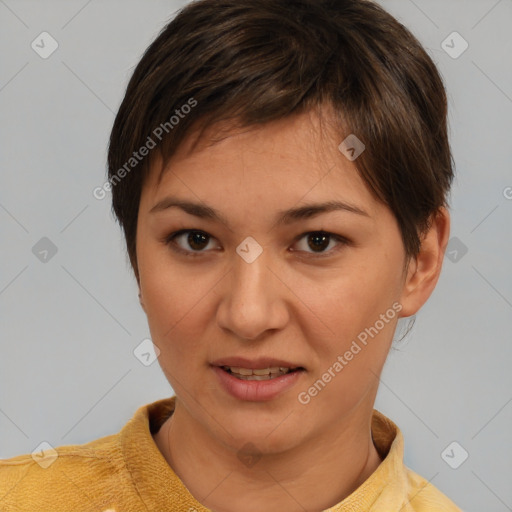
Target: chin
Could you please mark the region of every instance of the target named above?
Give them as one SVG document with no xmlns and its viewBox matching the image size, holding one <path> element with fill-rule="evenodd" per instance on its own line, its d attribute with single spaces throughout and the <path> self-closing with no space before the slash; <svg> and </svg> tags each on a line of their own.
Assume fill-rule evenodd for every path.
<svg viewBox="0 0 512 512">
<path fill-rule="evenodd" d="M 293 419 L 294 413 L 290 414 L 282 409 L 278 412 L 263 414 L 255 412 L 245 412 L 239 411 L 233 414 L 229 414 L 230 422 L 221 422 L 222 428 L 217 429 L 216 435 L 221 435 L 225 443 L 237 451 L 245 445 L 250 444 L 254 445 L 258 451 L 263 454 L 278 453 L 286 451 L 298 445 L 304 437 L 304 422 L 297 422 L 298 416 Z"/>
</svg>

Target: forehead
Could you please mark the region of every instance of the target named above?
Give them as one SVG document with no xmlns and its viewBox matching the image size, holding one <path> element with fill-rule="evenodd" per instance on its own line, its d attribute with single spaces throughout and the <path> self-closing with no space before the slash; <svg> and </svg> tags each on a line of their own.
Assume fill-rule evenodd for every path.
<svg viewBox="0 0 512 512">
<path fill-rule="evenodd" d="M 348 204 L 365 203 L 367 211 L 372 208 L 372 197 L 356 168 L 338 149 L 341 139 L 340 130 L 329 117 L 319 116 L 309 112 L 261 125 L 245 127 L 226 122 L 216 124 L 203 131 L 196 129 L 185 138 L 172 156 L 165 164 L 160 156 L 156 158 L 143 189 L 143 201 L 148 206 L 162 200 L 168 194 L 212 205 L 211 196 L 220 209 L 233 198 L 245 197 L 247 206 L 252 205 L 255 212 L 257 204 L 271 207 L 285 203 L 289 205 L 304 200 L 343 200 Z"/>
<path fill-rule="evenodd" d="M 343 138 L 342 133 L 341 121 L 335 117 L 332 108 L 327 106 L 290 116 L 263 124 L 244 126 L 237 120 L 227 120 L 216 122 L 204 127 L 200 120 L 193 125 L 170 157 L 165 162 L 161 152 L 156 152 L 151 163 L 149 171 L 154 185 L 160 185 L 165 175 L 186 163 L 227 159 L 236 153 L 249 155 L 262 154 L 274 154 L 282 160 L 304 159 L 305 155 L 310 160 L 316 161 L 319 165 L 310 166 L 311 173 L 319 172 L 320 176 L 326 165 L 330 167 L 340 157 L 338 146 Z"/>
</svg>

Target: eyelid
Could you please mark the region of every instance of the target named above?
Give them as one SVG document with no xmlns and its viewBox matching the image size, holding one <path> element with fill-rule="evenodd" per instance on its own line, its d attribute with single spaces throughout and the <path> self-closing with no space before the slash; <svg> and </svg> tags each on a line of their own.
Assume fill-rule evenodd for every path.
<svg viewBox="0 0 512 512">
<path fill-rule="evenodd" d="M 174 239 L 184 234 L 194 232 L 202 233 L 211 239 L 215 239 L 216 238 L 205 231 L 198 229 L 188 228 L 190 229 L 182 229 L 175 231 L 168 235 L 163 238 L 162 242 L 172 250 L 180 254 L 184 254 L 186 256 L 196 257 L 205 254 L 210 251 L 195 251 L 187 250 L 183 249 L 174 243 Z"/>
<path fill-rule="evenodd" d="M 319 230 L 311 230 L 303 233 L 299 235 L 294 239 L 294 244 L 301 240 L 308 235 L 315 234 L 322 234 L 327 235 L 330 239 L 330 241 L 335 241 L 338 243 L 335 247 L 323 252 L 319 253 L 310 252 L 297 250 L 292 250 L 292 252 L 297 253 L 300 258 L 309 259 L 318 259 L 331 257 L 339 252 L 343 248 L 351 244 L 351 242 L 345 237 L 332 232 L 321 229 Z"/>
<path fill-rule="evenodd" d="M 338 243 L 336 247 L 322 253 L 318 253 L 296 250 L 291 251 L 295 253 L 299 253 L 299 257 L 308 258 L 323 258 L 331 256 L 343 247 L 351 244 L 351 241 L 345 237 L 322 229 L 306 231 L 294 238 L 294 244 L 296 243 L 308 235 L 315 234 L 325 234 Z M 176 252 L 187 256 L 198 257 L 211 251 L 192 251 L 183 249 L 174 243 L 174 240 L 178 237 L 186 233 L 196 232 L 204 234 L 210 239 L 216 239 L 214 236 L 201 229 L 187 228 L 189 229 L 181 229 L 173 232 L 163 238 L 162 242 Z M 302 252 L 306 252 L 307 256 L 300 256 Z"/>
</svg>

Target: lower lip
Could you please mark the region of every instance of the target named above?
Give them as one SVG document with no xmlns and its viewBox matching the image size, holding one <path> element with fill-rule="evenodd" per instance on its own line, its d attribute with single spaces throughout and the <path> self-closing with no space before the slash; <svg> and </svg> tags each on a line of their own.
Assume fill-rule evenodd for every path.
<svg viewBox="0 0 512 512">
<path fill-rule="evenodd" d="M 272 379 L 264 380 L 243 380 L 236 377 L 216 365 L 212 367 L 218 376 L 223 387 L 227 392 L 237 399 L 247 401 L 266 401 L 274 399 L 280 394 L 291 388 L 301 377 L 305 370 L 298 370 Z"/>
</svg>

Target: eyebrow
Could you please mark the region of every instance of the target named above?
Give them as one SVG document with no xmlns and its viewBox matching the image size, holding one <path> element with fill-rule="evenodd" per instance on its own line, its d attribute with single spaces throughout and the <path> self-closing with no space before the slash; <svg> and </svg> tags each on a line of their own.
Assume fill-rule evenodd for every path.
<svg viewBox="0 0 512 512">
<path fill-rule="evenodd" d="M 279 210 L 276 220 L 276 224 L 283 225 L 287 225 L 302 220 L 309 219 L 321 214 L 333 211 L 344 211 L 370 218 L 370 215 L 364 210 L 355 205 L 340 201 L 329 201 L 321 203 L 310 204 L 286 210 Z M 229 226 L 229 222 L 220 212 L 209 206 L 173 197 L 166 197 L 152 207 L 149 213 L 155 213 L 174 208 L 178 208 L 191 215 L 201 218 L 217 221 Z"/>
</svg>

